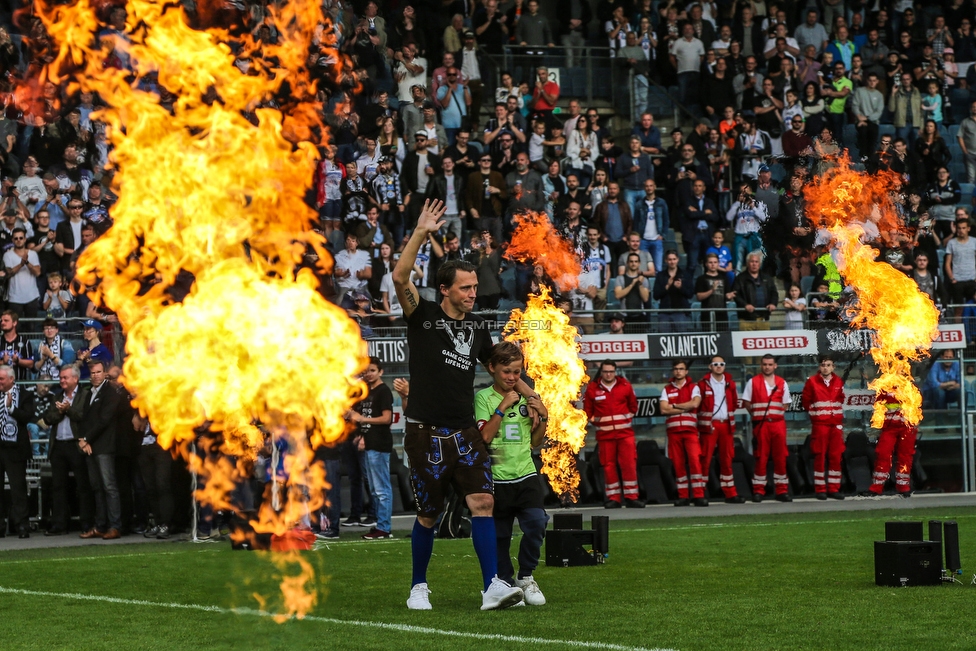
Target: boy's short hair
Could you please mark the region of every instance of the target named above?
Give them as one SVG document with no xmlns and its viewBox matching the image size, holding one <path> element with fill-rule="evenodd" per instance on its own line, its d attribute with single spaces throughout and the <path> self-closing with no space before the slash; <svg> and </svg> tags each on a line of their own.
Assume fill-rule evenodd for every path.
<svg viewBox="0 0 976 651">
<path fill-rule="evenodd" d="M 959 225 L 964 224 L 968 226 L 971 226 L 970 218 L 966 217 L 960 217 L 955 220 L 955 224 L 958 226 Z"/>
<path fill-rule="evenodd" d="M 50 280 L 56 279 L 61 280 L 63 280 L 62 274 L 59 272 L 54 271 L 56 272 L 49 272 L 46 277 Z"/>
</svg>

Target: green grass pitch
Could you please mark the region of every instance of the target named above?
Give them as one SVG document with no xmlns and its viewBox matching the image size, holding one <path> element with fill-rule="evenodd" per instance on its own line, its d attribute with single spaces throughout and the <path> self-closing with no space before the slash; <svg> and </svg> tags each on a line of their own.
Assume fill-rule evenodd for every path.
<svg viewBox="0 0 976 651">
<path fill-rule="evenodd" d="M 404 607 L 410 581 L 410 543 L 406 538 L 375 542 L 341 541 L 304 555 L 316 569 L 320 599 L 306 620 L 277 623 L 261 614 L 253 593 L 267 595 L 266 610 L 277 611 L 277 569 L 267 554 L 230 551 L 228 544 L 195 545 L 176 543 L 5 552 L 0 557 L 0 648 L 10 651 L 24 649 L 357 649 L 397 650 L 466 649 L 675 649 L 680 651 L 793 649 L 814 650 L 976 650 L 972 616 L 976 585 L 970 585 L 976 565 L 976 508 L 904 510 L 611 522 L 610 555 L 607 565 L 584 568 L 539 568 L 535 574 L 549 604 L 497 612 L 480 612 L 480 575 L 470 540 L 437 540 L 430 570 L 432 612 L 411 612 Z M 873 540 L 883 539 L 884 521 L 892 519 L 955 519 L 959 522 L 964 570 L 962 584 L 912 588 L 878 588 L 873 583 Z"/>
</svg>

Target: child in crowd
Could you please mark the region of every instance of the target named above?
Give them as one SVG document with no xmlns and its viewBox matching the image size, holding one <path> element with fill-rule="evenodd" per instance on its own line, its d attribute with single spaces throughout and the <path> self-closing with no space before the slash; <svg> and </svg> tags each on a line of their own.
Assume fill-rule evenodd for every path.
<svg viewBox="0 0 976 651">
<path fill-rule="evenodd" d="M 803 314 L 807 308 L 806 300 L 801 294 L 801 287 L 794 283 L 790 285 L 788 295 L 784 301 L 785 313 L 785 329 L 803 329 Z"/>
<path fill-rule="evenodd" d="M 35 458 L 46 455 L 50 441 L 46 444 L 38 443 L 39 439 L 50 439 L 51 428 L 43 420 L 44 414 L 55 404 L 50 384 L 51 376 L 42 373 L 39 377 L 39 382 L 34 388 L 34 412 L 27 426 L 32 443 L 32 450 Z"/>
<path fill-rule="evenodd" d="M 829 291 L 829 287 L 827 283 L 821 283 L 816 288 L 816 293 L 811 296 L 811 308 L 810 312 L 811 320 L 819 322 L 838 321 L 838 311 L 840 307 L 839 303 L 830 296 Z"/>
<path fill-rule="evenodd" d="M 712 245 L 706 251 L 706 257 L 710 254 L 714 254 L 718 257 L 719 263 L 719 271 L 726 272 L 727 282 L 727 286 L 731 287 L 735 277 L 735 274 L 732 262 L 732 255 L 729 247 L 724 245 L 724 235 L 722 231 L 718 230 L 712 235 Z"/>
<path fill-rule="evenodd" d="M 529 138 L 528 147 L 528 154 L 530 163 L 535 170 L 541 174 L 547 174 L 547 168 L 544 155 L 545 136 L 546 126 L 544 120 L 535 120 L 532 124 L 532 133 Z"/>
<path fill-rule="evenodd" d="M 52 272 L 47 275 L 48 288 L 44 296 L 42 307 L 49 317 L 58 320 L 58 325 L 64 327 L 64 319 L 72 306 L 74 299 L 70 292 L 62 288 L 63 283 L 63 279 L 60 273 L 56 272 Z"/>
<path fill-rule="evenodd" d="M 939 91 L 939 83 L 933 80 L 928 83 L 927 88 L 927 94 L 922 97 L 922 109 L 928 119 L 932 119 L 936 123 L 937 127 L 941 129 L 943 122 L 943 109 L 942 111 L 943 101 L 942 96 Z"/>
</svg>

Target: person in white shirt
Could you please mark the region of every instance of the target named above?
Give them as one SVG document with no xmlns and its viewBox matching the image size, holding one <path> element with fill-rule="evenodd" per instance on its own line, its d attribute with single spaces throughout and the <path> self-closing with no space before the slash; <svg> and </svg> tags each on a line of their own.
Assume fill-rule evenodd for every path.
<svg viewBox="0 0 976 651">
<path fill-rule="evenodd" d="M 47 192 L 42 180 L 37 174 L 38 168 L 37 160 L 33 156 L 29 156 L 23 166 L 23 174 L 16 180 L 15 185 L 19 195 L 19 199 L 23 202 L 31 213 L 33 215 L 47 196 Z"/>
<path fill-rule="evenodd" d="M 398 84 L 398 98 L 405 103 L 411 99 L 411 87 L 419 84 L 426 88 L 426 76 L 428 65 L 425 58 L 417 56 L 417 48 L 415 44 L 407 43 L 399 51 L 394 54 L 395 65 L 393 75 Z"/>
<path fill-rule="evenodd" d="M 3 254 L 3 265 L 7 272 L 8 284 L 7 300 L 9 308 L 22 317 L 29 318 L 34 318 L 37 314 L 40 295 L 36 279 L 42 273 L 37 253 L 27 248 L 27 234 L 25 229 L 18 227 L 13 230 L 13 247 Z"/>
<path fill-rule="evenodd" d="M 358 238 L 351 232 L 346 235 L 345 242 L 345 249 L 336 254 L 334 271 L 335 283 L 338 294 L 335 299 L 336 304 L 340 304 L 345 294 L 354 291 L 365 291 L 367 282 L 372 274 L 371 258 L 367 252 L 358 250 Z"/>
<path fill-rule="evenodd" d="M 715 51 L 716 56 L 723 57 L 728 55 L 731 45 L 732 37 L 731 28 L 724 24 L 720 29 L 718 39 L 712 42 L 710 48 Z"/>
</svg>

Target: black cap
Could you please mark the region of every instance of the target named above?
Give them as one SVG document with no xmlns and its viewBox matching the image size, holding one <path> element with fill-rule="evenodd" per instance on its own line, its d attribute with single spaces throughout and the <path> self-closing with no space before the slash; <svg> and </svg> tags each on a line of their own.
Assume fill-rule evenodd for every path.
<svg viewBox="0 0 976 651">
<path fill-rule="evenodd" d="M 626 321 L 626 318 L 624 314 L 620 312 L 615 312 L 610 315 L 609 320 L 610 321 L 617 320 L 622 321 Z"/>
</svg>

